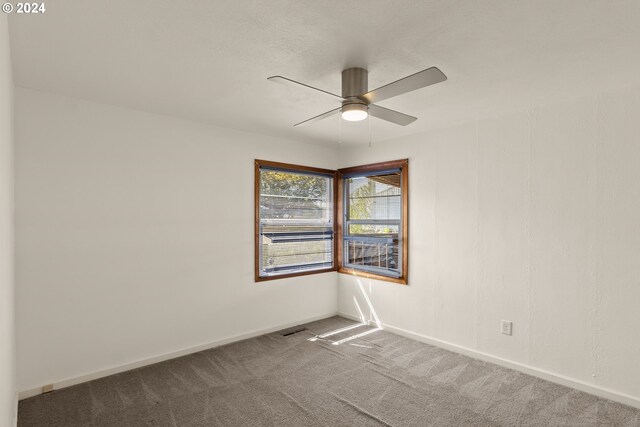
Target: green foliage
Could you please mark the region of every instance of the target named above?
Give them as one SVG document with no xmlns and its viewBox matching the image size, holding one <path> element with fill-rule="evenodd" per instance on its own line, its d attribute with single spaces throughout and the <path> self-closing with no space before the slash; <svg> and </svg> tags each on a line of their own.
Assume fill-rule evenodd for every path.
<svg viewBox="0 0 640 427">
<path fill-rule="evenodd" d="M 308 175 L 293 174 L 288 172 L 274 171 L 261 171 L 261 194 L 300 197 L 319 198 L 325 196 L 327 191 L 326 178 Z"/>
<path fill-rule="evenodd" d="M 326 177 L 298 174 L 287 172 L 266 170 L 261 172 L 261 217 L 274 219 L 283 218 L 312 219 L 322 219 L 325 215 L 328 207 L 326 203 L 329 190 L 328 181 Z"/>
<path fill-rule="evenodd" d="M 374 195 L 375 187 L 375 183 L 370 180 L 365 184 L 349 194 L 349 219 L 371 219 L 371 207 L 373 203 L 373 199 L 370 197 Z M 355 224 L 350 227 L 350 234 L 366 234 L 365 226 L 360 224 Z"/>
</svg>

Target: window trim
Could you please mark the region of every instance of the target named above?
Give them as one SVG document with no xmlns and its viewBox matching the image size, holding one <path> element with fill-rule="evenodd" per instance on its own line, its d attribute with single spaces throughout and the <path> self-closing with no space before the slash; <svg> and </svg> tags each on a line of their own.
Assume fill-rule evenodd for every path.
<svg viewBox="0 0 640 427">
<path fill-rule="evenodd" d="M 337 213 L 336 231 L 337 237 L 336 241 L 337 245 L 337 249 L 335 253 L 337 258 L 337 272 L 345 274 L 350 274 L 355 276 L 407 285 L 408 281 L 408 244 L 409 238 L 408 225 L 409 221 L 408 214 L 408 159 L 390 161 L 345 168 L 338 170 Z M 402 270 L 400 277 L 394 277 L 365 271 L 348 267 L 344 265 L 343 249 L 344 247 L 344 229 L 345 225 L 343 220 L 344 216 L 344 175 L 357 173 L 377 172 L 389 169 L 400 169 L 401 173 L 401 230 L 402 234 L 401 257 Z"/>
<path fill-rule="evenodd" d="M 260 282 L 329 272 L 337 270 L 337 266 L 336 257 L 338 244 L 337 231 L 338 221 L 337 212 L 338 182 L 339 180 L 337 171 L 313 167 L 277 162 L 256 159 L 254 162 L 254 276 L 255 282 Z M 327 268 L 305 271 L 295 272 L 272 276 L 260 276 L 260 183 L 260 167 L 276 168 L 284 171 L 314 173 L 328 175 L 333 178 L 333 256 L 332 260 L 333 264 L 332 268 Z"/>
</svg>

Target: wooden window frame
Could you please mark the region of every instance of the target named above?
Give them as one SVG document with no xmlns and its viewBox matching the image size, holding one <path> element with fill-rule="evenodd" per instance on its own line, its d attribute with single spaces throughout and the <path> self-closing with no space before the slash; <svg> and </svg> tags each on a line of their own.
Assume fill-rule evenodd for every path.
<svg viewBox="0 0 640 427">
<path fill-rule="evenodd" d="M 337 271 L 344 274 L 407 285 L 408 281 L 409 234 L 408 223 L 409 225 L 408 210 L 408 159 L 390 161 L 345 168 L 338 170 L 337 213 L 337 240 L 337 251 L 335 252 L 337 259 Z M 401 244 L 402 258 L 402 269 L 400 277 L 392 277 L 351 268 L 344 266 L 343 247 L 344 249 L 344 226 L 343 222 L 344 214 L 344 193 L 343 176 L 349 174 L 381 171 L 389 169 L 400 169 L 401 173 L 401 224 L 402 240 Z"/>
<path fill-rule="evenodd" d="M 255 282 L 260 282 L 329 272 L 337 270 L 336 253 L 338 245 L 337 230 L 338 224 L 337 209 L 336 209 L 338 198 L 338 172 L 334 170 L 325 169 L 299 165 L 255 159 L 254 164 L 254 274 Z M 260 276 L 260 183 L 260 169 L 262 166 L 275 168 L 293 172 L 309 172 L 333 176 L 333 266 L 329 268 L 297 272 L 265 277 Z"/>
<path fill-rule="evenodd" d="M 408 278 L 409 242 L 408 159 L 382 162 L 334 170 L 325 169 L 300 165 L 262 160 L 255 159 L 254 164 L 254 274 L 255 282 L 260 282 L 336 271 L 343 274 L 407 285 Z M 293 172 L 310 172 L 333 176 L 333 266 L 329 268 L 262 277 L 260 275 L 260 169 L 263 166 L 275 168 Z M 401 222 L 402 242 L 401 246 L 402 256 L 402 273 L 400 277 L 392 277 L 347 267 L 343 265 L 344 226 L 343 222 L 344 200 L 343 175 L 355 173 L 361 173 L 381 171 L 388 169 L 401 169 Z"/>
</svg>

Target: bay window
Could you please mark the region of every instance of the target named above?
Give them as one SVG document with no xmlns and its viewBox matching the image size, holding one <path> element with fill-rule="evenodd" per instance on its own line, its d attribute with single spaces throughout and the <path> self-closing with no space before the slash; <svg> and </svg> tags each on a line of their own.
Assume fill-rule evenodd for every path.
<svg viewBox="0 0 640 427">
<path fill-rule="evenodd" d="M 352 275 L 406 284 L 408 269 L 408 163 L 406 159 L 341 169 L 337 171 L 259 160 L 255 160 L 255 277 L 258 281 L 338 270 Z"/>
</svg>

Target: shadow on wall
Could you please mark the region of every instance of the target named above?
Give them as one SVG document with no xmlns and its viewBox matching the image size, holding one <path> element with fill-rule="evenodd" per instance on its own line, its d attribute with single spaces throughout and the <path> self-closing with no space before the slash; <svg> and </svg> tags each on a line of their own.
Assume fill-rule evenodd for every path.
<svg viewBox="0 0 640 427">
<path fill-rule="evenodd" d="M 340 345 L 376 332 L 382 330 L 382 323 L 379 318 L 364 286 L 361 279 L 355 277 L 355 285 L 359 291 L 358 296 L 354 295 L 353 298 L 354 305 L 359 315 L 360 323 L 341 328 L 319 335 L 309 338 L 309 341 L 325 341 L 329 342 L 333 345 Z M 369 319 L 367 320 L 359 302 L 359 298 L 368 311 L 369 315 Z M 376 327 L 360 332 L 362 328 L 372 325 Z M 369 281 L 369 287 L 368 291 L 371 292 L 371 282 Z M 362 346 L 358 344 L 350 343 L 350 345 Z M 347 335 L 353 332 L 359 332 L 352 335 Z M 343 337 L 345 335 L 349 336 Z"/>
</svg>

